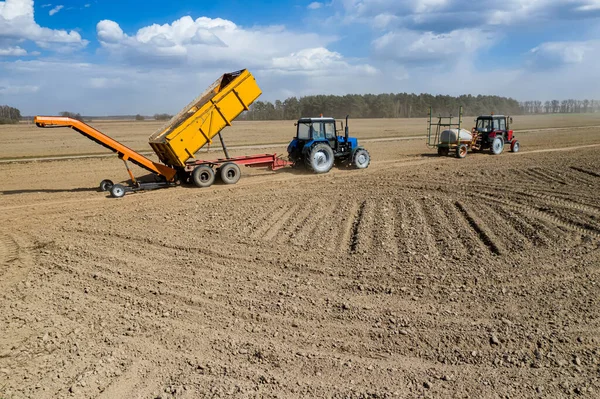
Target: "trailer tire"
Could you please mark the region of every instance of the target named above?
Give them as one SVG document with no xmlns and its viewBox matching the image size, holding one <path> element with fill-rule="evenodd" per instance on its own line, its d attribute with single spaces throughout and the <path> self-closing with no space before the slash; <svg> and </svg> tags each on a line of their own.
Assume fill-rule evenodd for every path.
<svg viewBox="0 0 600 399">
<path fill-rule="evenodd" d="M 503 152 L 504 148 L 504 141 L 502 137 L 500 136 L 496 136 L 493 140 L 490 147 L 491 154 L 495 155 L 499 155 Z"/>
<path fill-rule="evenodd" d="M 462 159 L 466 157 L 468 152 L 468 148 L 466 144 L 460 144 L 456 149 L 456 154 L 457 158 Z"/>
<path fill-rule="evenodd" d="M 241 176 L 241 172 L 239 166 L 233 162 L 229 162 L 222 165 L 219 169 L 221 179 L 224 184 L 234 184 L 238 182 Z"/>
<path fill-rule="evenodd" d="M 511 142 L 511 152 L 516 153 L 518 152 L 520 148 L 520 144 L 518 140 L 514 139 Z"/>
<path fill-rule="evenodd" d="M 202 188 L 211 186 L 215 180 L 215 175 L 214 171 L 210 166 L 206 165 L 201 165 L 196 167 L 192 173 L 192 178 L 195 185 Z"/>
<path fill-rule="evenodd" d="M 438 155 L 441 156 L 447 156 L 449 153 L 449 148 L 447 147 L 438 147 Z"/>
<path fill-rule="evenodd" d="M 313 146 L 309 152 L 305 162 L 308 168 L 317 174 L 329 172 L 333 166 L 334 162 L 334 154 L 332 148 L 327 144 L 321 143 Z"/>
<path fill-rule="evenodd" d="M 111 180 L 105 179 L 100 182 L 99 189 L 103 192 L 110 191 L 114 184 Z"/>
<path fill-rule="evenodd" d="M 110 192 L 111 197 L 116 198 L 121 198 L 125 195 L 126 191 L 127 191 L 125 187 L 119 184 L 116 184 L 111 187 Z"/>
<path fill-rule="evenodd" d="M 352 165 L 356 168 L 359 169 L 363 169 L 367 168 L 370 164 L 370 156 L 367 150 L 362 148 L 355 151 L 352 161 Z"/>
</svg>

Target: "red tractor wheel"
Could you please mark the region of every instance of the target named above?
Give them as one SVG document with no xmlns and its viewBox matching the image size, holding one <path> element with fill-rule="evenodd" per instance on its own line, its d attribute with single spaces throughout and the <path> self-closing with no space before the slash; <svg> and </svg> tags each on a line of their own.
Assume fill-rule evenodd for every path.
<svg viewBox="0 0 600 399">
<path fill-rule="evenodd" d="M 511 148 L 510 146 L 511 152 L 515 153 L 519 151 L 520 147 L 519 141 L 517 139 L 513 139 L 511 142 Z"/>
</svg>

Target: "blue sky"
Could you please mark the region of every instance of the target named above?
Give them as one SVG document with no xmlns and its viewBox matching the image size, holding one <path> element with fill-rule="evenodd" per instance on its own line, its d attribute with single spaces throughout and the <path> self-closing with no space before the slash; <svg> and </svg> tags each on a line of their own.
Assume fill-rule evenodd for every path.
<svg viewBox="0 0 600 399">
<path fill-rule="evenodd" d="M 444 94 L 497 94 L 522 100 L 577 99 L 600 99 L 600 0 L 374 0 L 198 1 L 194 2 L 81 0 L 8 0 L 0 2 L 0 103 L 17 107 L 25 114 L 53 114 L 65 110 L 94 115 L 176 112 L 224 72 L 247 68 L 255 74 L 265 101 L 314 94 L 405 92 Z"/>
</svg>

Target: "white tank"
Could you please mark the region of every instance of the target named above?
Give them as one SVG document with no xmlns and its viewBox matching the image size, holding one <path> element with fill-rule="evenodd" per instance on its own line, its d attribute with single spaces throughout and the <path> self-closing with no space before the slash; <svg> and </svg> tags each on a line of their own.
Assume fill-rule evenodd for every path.
<svg viewBox="0 0 600 399">
<path fill-rule="evenodd" d="M 457 133 L 459 136 L 461 141 L 466 140 L 472 140 L 472 134 L 468 131 L 461 128 L 459 134 L 457 129 L 451 129 L 442 131 L 440 135 L 440 143 L 455 143 L 457 140 Z"/>
</svg>

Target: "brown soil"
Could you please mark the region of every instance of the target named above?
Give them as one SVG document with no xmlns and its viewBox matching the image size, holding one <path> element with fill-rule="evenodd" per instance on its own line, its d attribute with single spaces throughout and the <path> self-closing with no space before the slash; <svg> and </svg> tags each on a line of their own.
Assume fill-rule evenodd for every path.
<svg viewBox="0 0 600 399">
<path fill-rule="evenodd" d="M 522 134 L 522 153 L 470 154 L 463 160 L 436 157 L 420 140 L 366 143 L 374 161 L 367 170 L 336 169 L 320 176 L 289 170 L 274 172 L 244 169 L 241 181 L 233 186 L 216 185 L 207 189 L 182 187 L 132 194 L 116 201 L 95 190 L 101 178 L 124 179 L 123 165 L 115 158 L 8 164 L 0 165 L 0 364 L 0 398 L 340 397 L 375 398 L 398 397 L 559 397 L 576 394 L 592 398 L 600 394 L 600 197 L 600 135 L 595 127 L 575 130 Z"/>
</svg>

